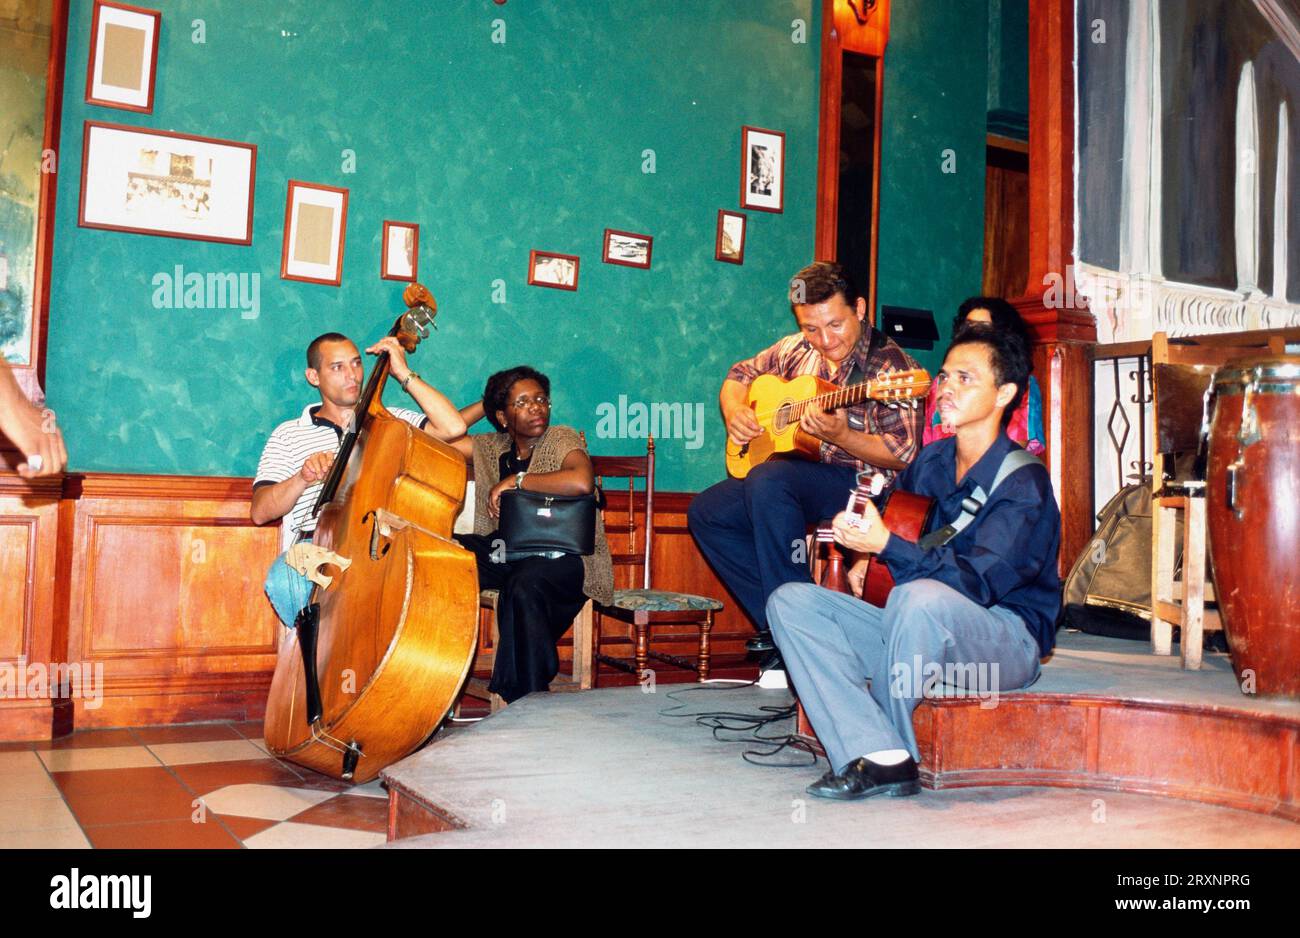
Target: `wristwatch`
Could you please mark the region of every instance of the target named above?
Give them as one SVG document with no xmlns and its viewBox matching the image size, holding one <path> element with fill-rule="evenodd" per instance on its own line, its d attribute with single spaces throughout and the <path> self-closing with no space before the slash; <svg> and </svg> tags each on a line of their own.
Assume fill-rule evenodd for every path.
<svg viewBox="0 0 1300 938">
<path fill-rule="evenodd" d="M 522 481 L 525 475 L 526 475 L 526 471 L 521 471 L 516 475 L 514 488 L 518 490 L 522 490 Z"/>
<path fill-rule="evenodd" d="M 403 391 L 406 391 L 411 380 L 419 377 L 418 373 L 412 371 L 408 373 L 408 377 L 399 383 Z"/>
</svg>

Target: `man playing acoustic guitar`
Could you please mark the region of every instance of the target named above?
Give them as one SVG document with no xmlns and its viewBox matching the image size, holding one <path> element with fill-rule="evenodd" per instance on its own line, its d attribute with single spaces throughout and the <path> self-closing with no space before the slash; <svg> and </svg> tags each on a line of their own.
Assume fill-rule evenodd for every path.
<svg viewBox="0 0 1300 938">
<path fill-rule="evenodd" d="M 918 543 L 889 532 L 872 502 L 864 499 L 860 517 L 841 513 L 833 520 L 834 539 L 854 551 L 880 555 L 896 583 L 882 610 L 850 595 L 807 584 L 788 584 L 773 592 L 766 611 L 790 677 L 832 767 L 808 792 L 835 799 L 913 795 L 919 791 L 917 763 L 920 757 L 912 723 L 913 709 L 940 680 L 983 698 L 1030 684 L 1039 674 L 1039 659 L 1052 651 L 1060 597 L 1057 557 L 1060 538 L 1060 515 L 1046 468 L 1008 438 L 1004 429 L 1027 387 L 1030 361 L 1023 340 L 1008 332 L 968 326 L 953 340 L 938 378 L 940 418 L 955 435 L 929 444 L 896 481 L 897 488 L 935 499 L 932 518 Z M 861 594 L 867 557 L 850 569 L 849 584 Z"/>
<path fill-rule="evenodd" d="M 832 516 L 844 503 L 862 473 L 881 472 L 886 482 L 913 459 L 922 437 L 922 410 L 867 401 L 828 411 L 813 405 L 800 418 L 801 429 L 821 441 L 819 462 L 774 458 L 753 467 L 745 478 L 729 478 L 696 496 L 687 514 L 690 529 L 703 554 L 751 617 L 759 634 L 749 648 L 761 651 L 772 647 L 764 610 L 770 593 L 782 584 L 810 580 L 803 547 L 807 526 Z M 764 433 L 748 401 L 748 388 L 760 374 L 769 374 L 788 379 L 811 374 L 842 387 L 876 378 L 880 372 L 915 369 L 917 364 L 891 340 L 864 324 L 866 303 L 840 266 L 820 261 L 800 270 L 791 281 L 790 302 L 800 331 L 730 369 L 721 389 L 720 403 L 730 442 L 743 447 Z"/>
</svg>

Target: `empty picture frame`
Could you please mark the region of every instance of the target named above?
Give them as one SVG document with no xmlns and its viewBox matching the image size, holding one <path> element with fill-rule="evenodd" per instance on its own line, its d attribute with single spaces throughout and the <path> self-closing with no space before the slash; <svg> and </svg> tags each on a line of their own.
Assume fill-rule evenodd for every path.
<svg viewBox="0 0 1300 938">
<path fill-rule="evenodd" d="M 715 260 L 738 264 L 743 264 L 747 218 L 744 214 L 719 209 L 718 214 L 715 247 Z"/>
<path fill-rule="evenodd" d="M 419 228 L 418 224 L 384 220 L 382 234 L 381 279 L 414 282 L 418 276 L 418 258 Z"/>
<path fill-rule="evenodd" d="M 79 226 L 171 237 L 249 245 L 252 240 L 252 219 L 257 147 L 251 144 L 143 128 L 87 121 L 84 127 Z"/>
<path fill-rule="evenodd" d="M 153 107 L 161 12 L 104 0 L 96 0 L 93 7 L 91 36 L 87 74 L 86 103 L 151 114 Z"/>
<path fill-rule="evenodd" d="M 528 284 L 533 285 L 575 291 L 577 290 L 579 264 L 580 260 L 578 256 L 530 250 Z"/>
<path fill-rule="evenodd" d="M 281 273 L 282 279 L 293 280 L 336 286 L 340 285 L 345 243 L 348 190 L 290 179 L 287 193 Z"/>
<path fill-rule="evenodd" d="M 785 133 L 748 126 L 742 129 L 741 208 L 779 213 L 783 211 Z"/>
<path fill-rule="evenodd" d="M 651 266 L 652 236 L 605 228 L 602 259 L 604 263 L 647 269 Z"/>
</svg>

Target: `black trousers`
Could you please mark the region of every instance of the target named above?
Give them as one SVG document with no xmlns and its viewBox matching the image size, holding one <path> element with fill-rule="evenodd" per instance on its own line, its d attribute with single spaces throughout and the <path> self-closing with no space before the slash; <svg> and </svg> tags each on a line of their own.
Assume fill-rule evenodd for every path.
<svg viewBox="0 0 1300 938">
<path fill-rule="evenodd" d="M 456 535 L 455 539 L 477 557 L 479 588 L 499 590 L 497 609 L 498 641 L 489 689 L 510 703 L 534 691 L 546 691 L 560 669 L 556 644 L 586 601 L 583 589 L 584 569 L 581 556 L 569 555 L 553 559 L 533 557 L 511 562 L 493 561 L 494 547 L 501 548 L 503 542 L 495 532 L 488 535 Z"/>
</svg>

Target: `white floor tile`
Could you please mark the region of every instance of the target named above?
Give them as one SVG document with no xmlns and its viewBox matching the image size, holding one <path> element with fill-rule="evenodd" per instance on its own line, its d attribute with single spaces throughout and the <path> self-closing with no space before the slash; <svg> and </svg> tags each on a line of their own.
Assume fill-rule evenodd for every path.
<svg viewBox="0 0 1300 938">
<path fill-rule="evenodd" d="M 7 833 L 79 828 L 76 820 L 61 797 L 48 797 L 13 801 L 0 801 L 0 832 Z"/>
<path fill-rule="evenodd" d="M 21 751 L 19 752 L 6 752 L 0 753 L 0 776 L 22 773 L 44 773 L 43 765 L 35 752 L 31 751 Z"/>
<path fill-rule="evenodd" d="M 10 832 L 0 832 L 0 850 L 35 849 L 90 849 L 91 845 L 80 828 L 66 828 L 53 830 Z"/>
<path fill-rule="evenodd" d="M 50 771 L 76 771 L 117 768 L 154 767 L 159 765 L 158 761 L 144 746 L 129 746 L 42 751 L 38 753 L 41 760 Z"/>
<path fill-rule="evenodd" d="M 232 815 L 275 820 L 284 820 L 336 796 L 335 792 L 303 789 L 259 784 L 240 784 L 223 787 L 201 798 L 210 810 L 221 815 Z"/>
<path fill-rule="evenodd" d="M 264 751 L 246 740 L 232 739 L 228 740 L 159 744 L 152 744 L 147 747 L 166 765 L 179 765 L 212 762 L 256 760 L 269 758 Z"/>
<path fill-rule="evenodd" d="M 0 775 L 0 802 L 43 798 L 60 797 L 59 789 L 42 767 L 39 773 L 31 773 Z"/>
</svg>

